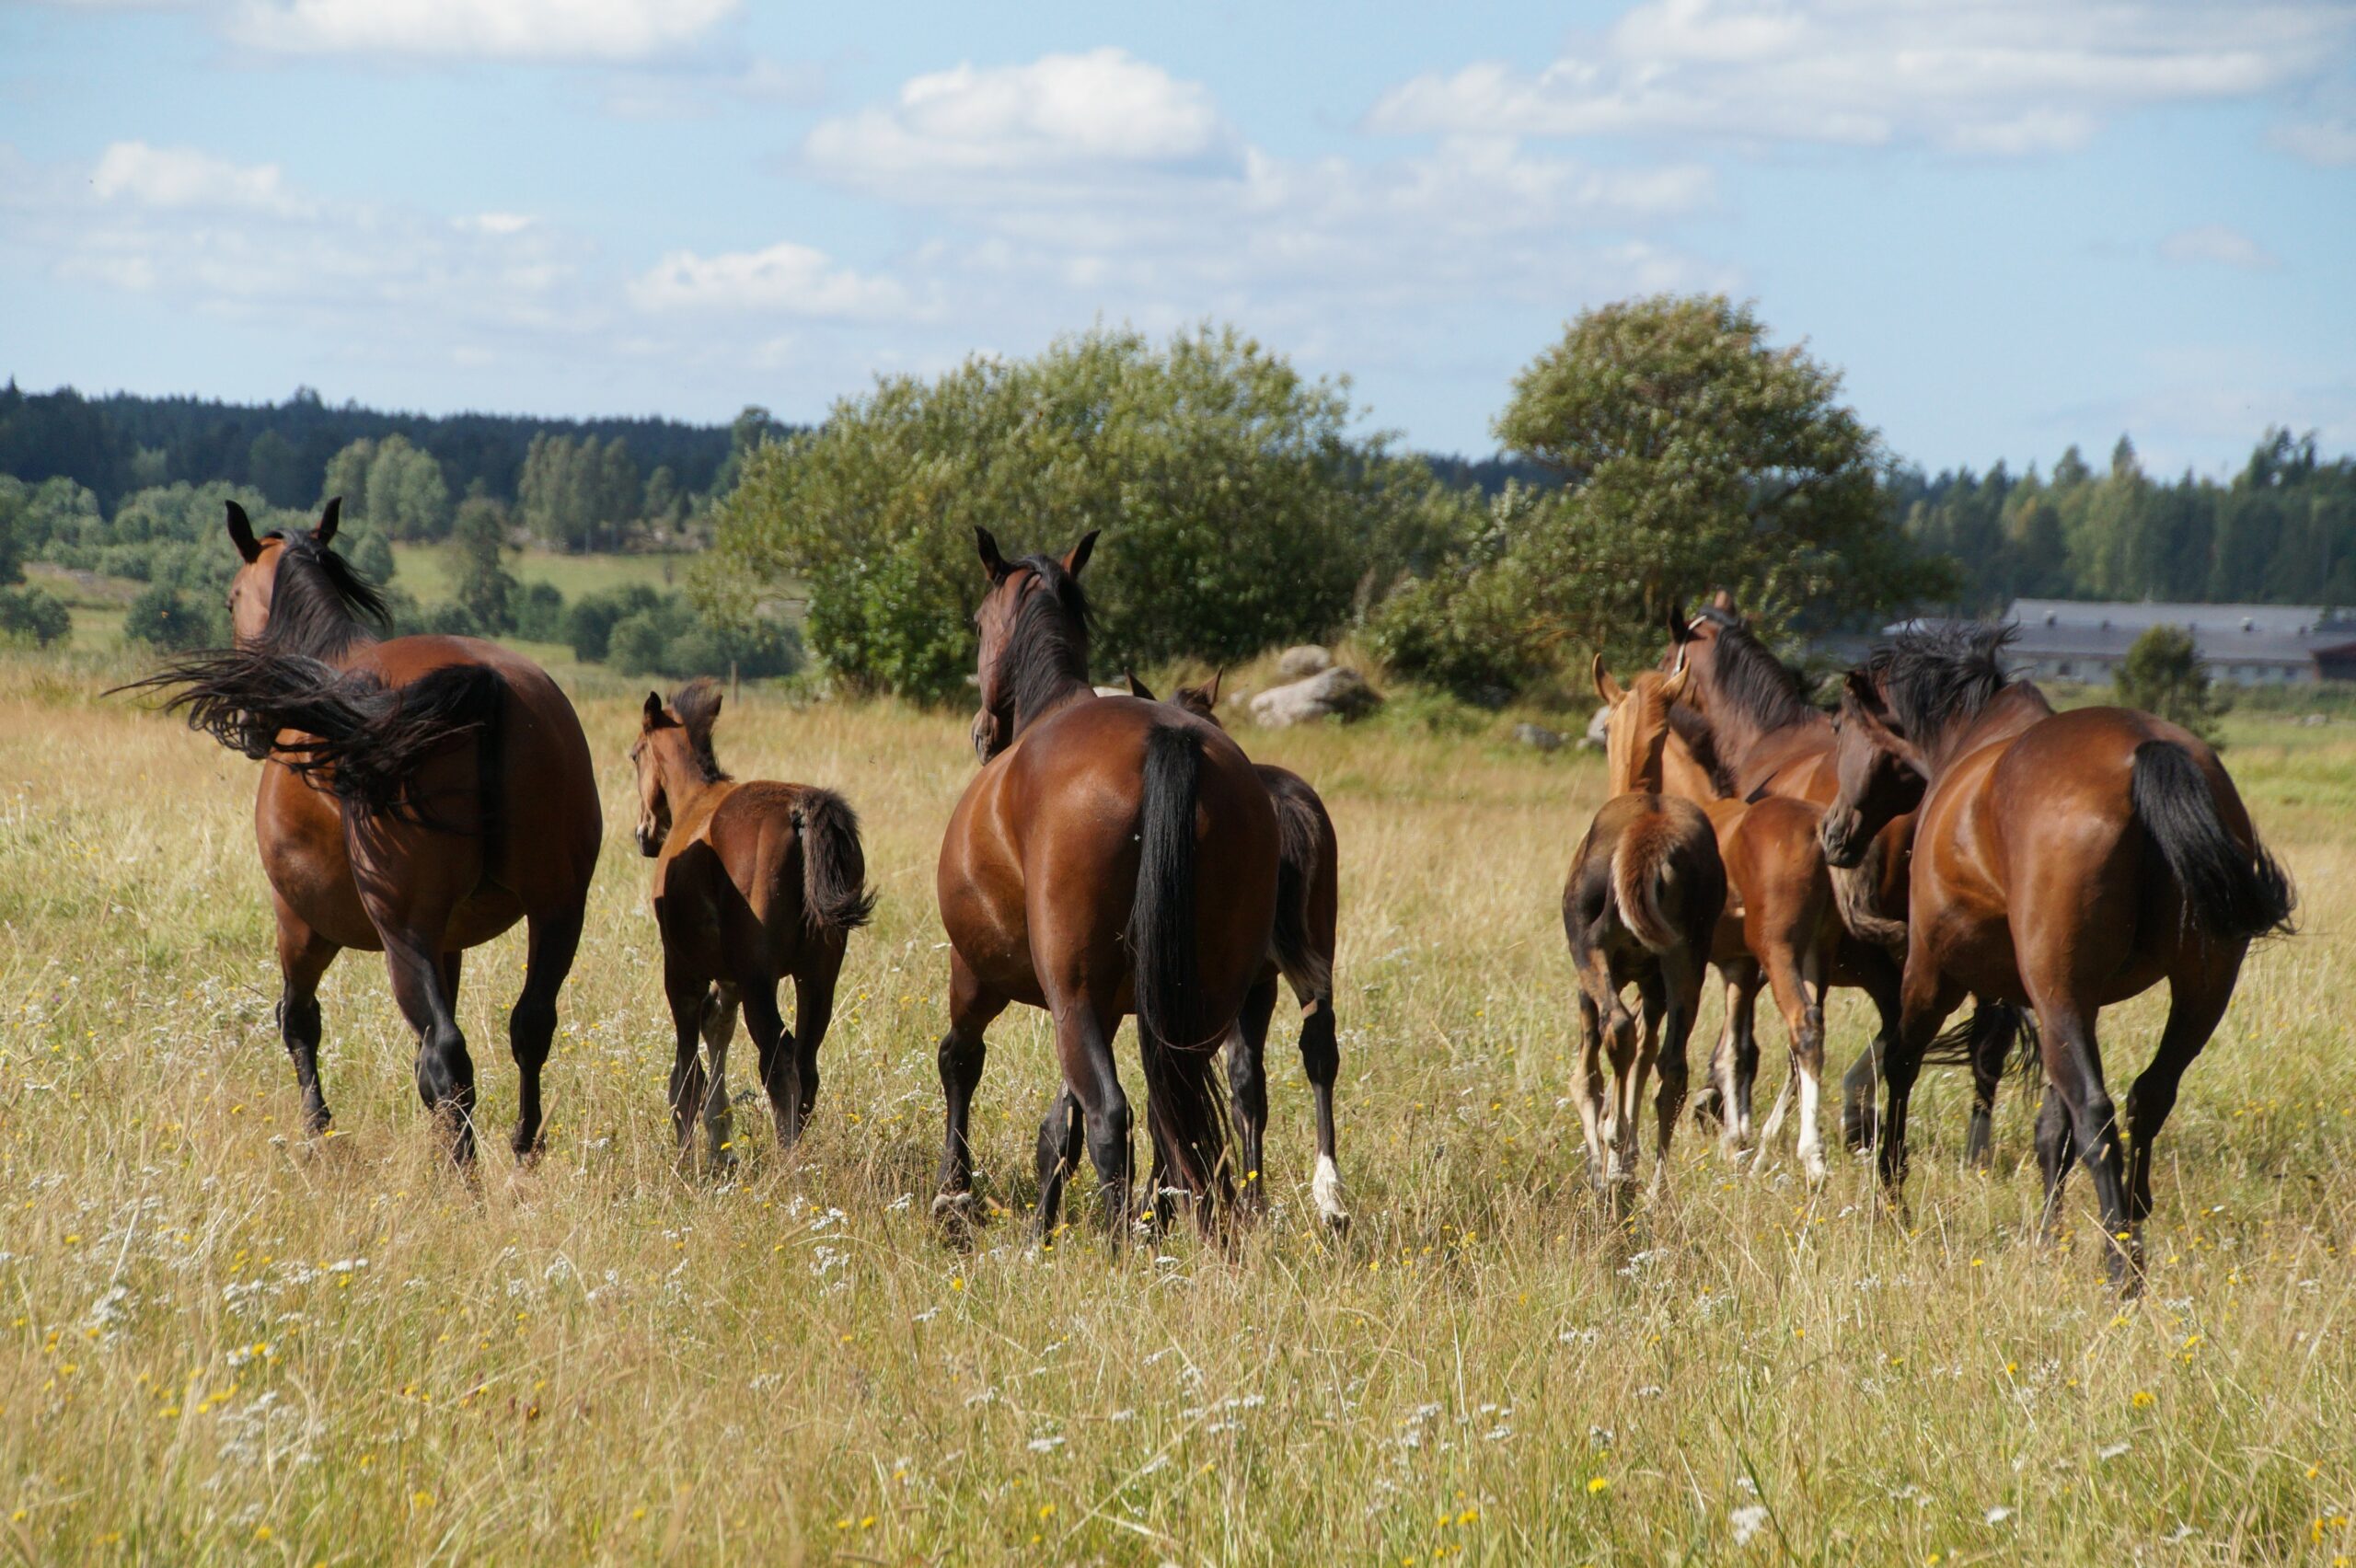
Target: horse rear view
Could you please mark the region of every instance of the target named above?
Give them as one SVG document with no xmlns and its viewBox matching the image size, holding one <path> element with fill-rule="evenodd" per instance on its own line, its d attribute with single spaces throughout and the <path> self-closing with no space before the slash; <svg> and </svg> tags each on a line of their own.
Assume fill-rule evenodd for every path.
<svg viewBox="0 0 2356 1568">
<path fill-rule="evenodd" d="M 699 1116 L 707 1126 L 710 1160 L 718 1164 L 730 1143 L 724 1065 L 740 1005 L 757 1051 L 760 1074 L 771 1103 L 780 1151 L 792 1148 L 815 1101 L 819 1079 L 817 1062 L 850 931 L 865 925 L 872 909 L 857 817 L 839 795 L 810 785 L 732 779 L 718 762 L 711 740 L 722 697 L 717 683 L 706 678 L 687 683 L 667 703 L 649 692 L 631 754 L 639 796 L 638 839 L 642 853 L 655 859 L 652 898 L 664 946 L 664 986 L 676 1032 L 669 1101 L 683 1153 Z M 794 1028 L 786 1030 L 778 999 L 780 982 L 790 975 L 797 995 Z M 710 1065 L 698 1060 L 699 1035 Z"/>
<path fill-rule="evenodd" d="M 1563 917 L 1577 981 L 1582 1051 L 1573 1081 L 1592 1173 L 1607 1190 L 1623 1193 L 1634 1170 L 1637 1121 L 1646 1078 L 1657 1064 L 1661 1077 L 1656 1104 L 1660 1173 L 1665 1173 L 1669 1146 L 1687 1092 L 1686 1046 L 1697 1011 L 1703 973 L 1726 896 L 1726 880 L 1710 822 L 1692 801 L 1639 790 L 1614 796 L 1599 811 L 1575 854 L 1564 897 Z M 1642 1033 L 1622 997 L 1632 984 L 1641 995 Z M 1604 1106 L 1601 1057 L 1608 1054 L 1612 1072 L 1611 1102 Z"/>
<path fill-rule="evenodd" d="M 237 646 L 180 658 L 134 686 L 175 691 L 168 706 L 225 744 L 265 762 L 255 812 L 260 854 L 272 890 L 283 987 L 277 1016 L 314 1135 L 330 1122 L 317 1067 L 323 1022 L 316 988 L 342 949 L 383 950 L 396 1002 L 417 1036 L 416 1087 L 462 1165 L 474 1156 L 475 1069 L 455 1017 L 463 951 L 528 921 L 526 980 L 509 1019 L 509 1040 L 520 1078 L 513 1148 L 522 1158 L 537 1148 L 543 1123 L 540 1079 L 557 1023 L 556 999 L 574 957 L 602 836 L 602 814 L 586 743 L 571 703 L 539 666 L 498 644 L 463 637 L 381 637 L 386 609 L 379 594 L 330 549 L 341 509 L 331 500 L 315 529 L 257 537 L 242 508 L 227 503 L 228 534 L 242 560 L 229 598 Z"/>
</svg>

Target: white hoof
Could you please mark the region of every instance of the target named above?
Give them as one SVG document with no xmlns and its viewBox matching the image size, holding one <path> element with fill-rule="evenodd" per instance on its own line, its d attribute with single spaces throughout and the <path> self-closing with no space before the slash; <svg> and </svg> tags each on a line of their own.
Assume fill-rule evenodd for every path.
<svg viewBox="0 0 2356 1568">
<path fill-rule="evenodd" d="M 1312 1182 L 1312 1199 L 1319 1213 L 1327 1224 L 1339 1227 L 1347 1224 L 1348 1216 L 1342 1202 L 1342 1183 L 1335 1162 L 1329 1157 L 1321 1155 L 1318 1159 Z"/>
</svg>

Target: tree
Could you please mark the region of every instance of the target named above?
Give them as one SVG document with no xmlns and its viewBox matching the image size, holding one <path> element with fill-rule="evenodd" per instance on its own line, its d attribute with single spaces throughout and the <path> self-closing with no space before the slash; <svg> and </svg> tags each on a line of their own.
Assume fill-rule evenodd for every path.
<svg viewBox="0 0 2356 1568">
<path fill-rule="evenodd" d="M 1105 530 L 1086 584 L 1102 618 L 1097 658 L 1104 671 L 1183 655 L 1230 661 L 1343 626 L 1362 580 L 1390 581 L 1471 504 L 1438 491 L 1422 465 L 1392 458 L 1382 438 L 1357 436 L 1345 386 L 1308 379 L 1237 332 L 1205 328 L 1156 346 L 1136 332 L 1098 331 L 1060 340 L 1034 360 L 973 359 L 935 380 L 886 377 L 866 397 L 839 403 L 820 430 L 751 449 L 740 485 L 715 508 L 717 536 L 693 590 L 721 624 L 748 626 L 787 592 L 806 591 L 810 643 L 848 684 L 933 702 L 964 698 L 976 655 L 972 614 L 987 584 L 974 556 L 974 527 L 988 526 L 1010 550 L 1065 550 L 1091 528 Z"/>
<path fill-rule="evenodd" d="M 348 444 L 333 455 L 326 467 L 319 502 L 322 507 L 327 500 L 341 497 L 346 515 L 356 519 L 366 513 L 369 469 L 376 453 L 376 442 L 364 437 Z"/>
<path fill-rule="evenodd" d="M 518 582 L 503 564 L 509 524 L 505 508 L 484 493 L 471 494 L 458 508 L 452 536 L 456 549 L 455 596 L 484 635 L 495 635 L 514 630 Z"/>
<path fill-rule="evenodd" d="M 1559 474 L 1563 487 L 1542 495 L 1498 560 L 1471 569 L 1495 578 L 1478 591 L 1490 637 L 1518 649 L 1603 650 L 1616 661 L 1646 662 L 1657 654 L 1664 616 L 1719 587 L 1731 590 L 1754 623 L 1771 636 L 1798 624 L 1836 624 L 1946 591 L 1954 579 L 1940 560 L 1919 552 L 1896 526 L 1882 482 L 1887 465 L 1877 436 L 1839 400 L 1839 376 L 1796 347 L 1774 348 L 1751 310 L 1717 296 L 1654 296 L 1589 310 L 1516 378 L 1513 398 L 1496 424 L 1501 441 Z M 1469 580 L 1449 598 L 1475 594 Z"/>
<path fill-rule="evenodd" d="M 2121 706 L 2140 709 L 2177 724 L 2216 744 L 2218 720 L 2231 708 L 2230 696 L 2213 688 L 2208 671 L 2199 658 L 2192 636 L 2182 628 L 2157 624 L 2145 631 L 2131 644 L 2114 678 L 2115 693 Z"/>
<path fill-rule="evenodd" d="M 432 540 L 447 535 L 452 524 L 449 492 L 436 459 L 397 433 L 380 442 L 366 472 L 364 518 L 395 539 Z"/>
</svg>

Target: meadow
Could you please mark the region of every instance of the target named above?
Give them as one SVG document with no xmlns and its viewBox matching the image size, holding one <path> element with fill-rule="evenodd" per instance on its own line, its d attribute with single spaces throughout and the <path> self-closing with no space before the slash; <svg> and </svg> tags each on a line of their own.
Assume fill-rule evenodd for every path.
<svg viewBox="0 0 2356 1568">
<path fill-rule="evenodd" d="M 2126 1304 L 2104 1287 L 2083 1171 L 2062 1242 L 2041 1240 L 2027 1091 L 2007 1082 L 1990 1173 L 1959 1163 L 1968 1084 L 1952 1069 L 1925 1074 L 1906 1218 L 1850 1158 L 1811 1193 L 1783 1149 L 1740 1171 L 1688 1128 L 1663 1191 L 1614 1227 L 1588 1193 L 1567 1083 L 1573 1030 L 1558 900 L 1569 853 L 1602 790 L 1598 760 L 1512 746 L 1502 721 L 1438 732 L 1410 718 L 1241 738 L 1323 790 L 1343 844 L 1341 1153 L 1354 1228 L 1327 1236 L 1309 1205 L 1310 1109 L 1282 1009 L 1271 1048 L 1270 1216 L 1224 1251 L 1184 1234 L 1110 1252 L 1090 1229 L 1036 1247 L 1025 1231 L 1033 1134 L 1056 1084 L 1043 1020 L 1018 1009 L 996 1027 L 975 1122 L 991 1225 L 963 1252 L 932 1229 L 944 962 L 931 890 L 940 828 L 973 767 L 962 716 L 745 694 L 721 721 L 720 755 L 737 773 L 830 783 L 860 810 L 879 913 L 852 946 L 814 1124 L 782 1158 L 756 1101 L 739 1103 L 733 1170 L 682 1170 L 663 1099 L 670 1048 L 624 757 L 637 706 L 619 686 L 591 686 L 581 703 L 606 790 L 606 848 L 548 1079 L 549 1147 L 528 1169 L 492 1153 L 470 1183 L 437 1156 L 377 955 L 346 953 L 323 986 L 332 1136 L 306 1142 L 277 1032 L 269 898 L 251 843 L 255 767 L 101 689 L 128 664 L 0 654 L 0 1543 L 24 1562 L 2346 1562 L 2355 1556 L 2356 1087 L 2343 987 L 2356 963 L 2356 732 L 2250 714 L 2230 721 L 2229 766 L 2302 889 L 2304 934 L 2262 948 L 2167 1129 L 2146 1296 Z M 469 957 L 461 1009 L 493 1129 L 513 1116 L 503 1025 L 522 966 L 520 931 Z M 2157 1032 L 2161 998 L 2106 1014 L 2105 1056 L 2120 1096 Z M 1865 1042 L 1866 1009 L 1842 992 L 1831 1017 L 1836 1066 Z M 1763 1023 L 1768 1095 L 1782 1075 L 1780 1028 Z"/>
</svg>

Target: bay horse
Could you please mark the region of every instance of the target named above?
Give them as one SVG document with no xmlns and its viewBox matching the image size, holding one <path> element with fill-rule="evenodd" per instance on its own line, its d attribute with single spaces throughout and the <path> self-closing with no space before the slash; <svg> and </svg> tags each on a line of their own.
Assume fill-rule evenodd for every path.
<svg viewBox="0 0 2356 1568">
<path fill-rule="evenodd" d="M 948 1030 L 938 1047 L 946 1113 L 939 1215 L 953 1219 L 971 1210 L 970 1104 L 987 1055 L 983 1032 L 1013 1001 L 1050 1012 L 1063 1078 L 1083 1114 L 1067 1140 L 1083 1140 L 1100 1179 L 1105 1228 L 1117 1237 L 1128 1225 L 1131 1115 L 1111 1045 L 1123 1014 L 1136 1014 L 1155 1161 L 1182 1182 L 1206 1233 L 1233 1200 L 1221 1105 L 1212 1082 L 1213 1057 L 1265 966 L 1276 914 L 1278 829 L 1274 805 L 1248 759 L 1220 728 L 1167 705 L 1095 693 L 1086 674 L 1091 611 L 1080 580 L 1098 535 L 1090 532 L 1068 555 L 1005 559 L 988 530 L 975 530 L 989 586 L 977 614 L 980 703 L 973 735 L 983 763 L 953 811 L 941 845 L 935 888 L 951 952 Z M 1038 1231 L 1052 1234 L 1068 1147 L 1051 1147 L 1054 1111 L 1040 1141 Z M 1157 1182 L 1154 1211 L 1167 1212 Z"/>
<path fill-rule="evenodd" d="M 2252 940 L 2289 930 L 2295 900 L 2287 875 L 2263 845 L 2214 749 L 2181 727 L 2136 709 L 2095 707 L 2057 714 L 2033 682 L 2008 678 L 2001 660 L 2013 628 L 1965 625 L 1906 632 L 1848 677 L 1840 711 L 1836 800 L 1823 819 L 1822 840 L 1833 864 L 1852 864 L 1904 790 L 1890 780 L 1901 773 L 1921 781 L 1900 1034 L 1884 1065 L 1888 1094 L 1880 1171 L 1894 1194 L 1906 1175 L 1906 1108 L 1923 1049 L 1967 992 L 2027 1004 L 2037 1011 L 2048 1086 L 2036 1133 L 2050 1228 L 2073 1152 L 2093 1173 L 2111 1279 L 2133 1290 L 2142 1274 L 2141 1225 L 2150 1213 L 2152 1152 L 2188 1069 L 2220 1023 Z M 2155 1052 L 2127 1098 L 2132 1162 L 2125 1171 L 2096 1035 L 2098 1010 L 2165 981 L 2171 1006 Z"/>
<path fill-rule="evenodd" d="M 1268 958 L 1225 1042 L 1231 1111 L 1240 1146 L 1236 1163 L 1245 1173 L 1244 1202 L 1264 1206 L 1263 1156 L 1267 1113 L 1265 1050 L 1280 976 L 1289 985 L 1302 1013 L 1299 1047 L 1314 1101 L 1317 1155 L 1311 1188 L 1313 1204 L 1325 1225 L 1338 1231 L 1348 1228 L 1337 1163 L 1334 1091 L 1339 1063 L 1333 978 L 1337 941 L 1338 842 L 1331 817 L 1316 790 L 1299 775 L 1278 766 L 1253 765 L 1276 810 L 1279 857 L 1276 910 Z M 1217 726 L 1217 675 L 1207 686 L 1180 686 L 1170 699 L 1173 705 Z M 1126 676 L 1130 695 L 1149 702 L 1157 698 L 1133 672 Z M 1067 1119 L 1078 1112 L 1068 1090 L 1060 1112 Z"/>
<path fill-rule="evenodd" d="M 1839 790 L 1832 760 L 1835 739 L 1831 717 L 1808 700 L 1797 674 L 1757 640 L 1724 592 L 1690 618 L 1672 610 L 1663 669 L 1680 664 L 1693 672 L 1688 704 L 1699 715 L 1724 792 L 1747 802 L 1779 796 L 1829 808 Z M 1848 939 L 1837 943 L 1828 977 L 1831 985 L 1863 989 L 1877 1009 L 1877 1034 L 1843 1076 L 1842 1121 L 1844 1146 L 1857 1151 L 1876 1142 L 1874 1091 L 1883 1057 L 1898 1029 L 1912 816 L 1904 810 L 1894 812 L 1852 865 L 1830 867 L 1836 906 Z M 1927 1049 L 1922 1060 L 1965 1063 L 1972 1072 L 1973 1092 L 1965 1147 L 1966 1162 L 1985 1169 L 1992 1158 L 1993 1108 L 2007 1062 L 2018 1043 L 2025 1053 L 2033 1045 L 2019 1010 L 1990 1001 Z"/>
<path fill-rule="evenodd" d="M 1771 795 L 1747 804 L 1717 791 L 1706 768 L 1672 728 L 1671 715 L 1690 683 L 1691 670 L 1637 672 L 1623 688 L 1597 653 L 1590 663 L 1594 687 L 1608 706 L 1607 744 L 1611 789 L 1665 791 L 1700 805 L 1712 825 L 1727 881 L 1727 896 L 1708 952 L 1727 985 L 1727 1029 L 1711 1064 L 1722 1107 L 1723 1146 L 1734 1155 L 1750 1140 L 1752 1089 L 1759 1052 L 1750 1024 L 1763 979 L 1784 1018 L 1798 1093 L 1797 1155 L 1807 1181 L 1820 1182 L 1826 1173 L 1818 1128 L 1823 1044 L 1823 995 L 1834 945 L 1842 935 L 1818 831 L 1821 812 L 1808 802 Z"/>
<path fill-rule="evenodd" d="M 839 794 L 814 786 L 761 780 L 737 782 L 720 766 L 711 738 L 723 698 L 718 682 L 702 676 L 681 686 L 668 701 L 650 691 L 630 753 L 638 795 L 637 839 L 642 855 L 654 859 L 652 901 L 664 944 L 664 986 L 676 1036 L 669 1098 L 681 1150 L 686 1152 L 699 1114 L 706 1125 L 710 1163 L 719 1165 L 730 1134 L 725 1065 L 740 1007 L 754 1042 L 781 1151 L 792 1149 L 814 1103 L 820 1079 L 817 1063 L 850 932 L 866 924 L 873 908 L 857 816 Z M 791 976 L 796 992 L 794 1028 L 786 1030 L 778 999 L 780 980 Z M 698 1056 L 699 1035 L 710 1067 Z"/>
<path fill-rule="evenodd" d="M 529 925 L 525 983 L 507 1021 L 520 1091 L 511 1146 L 520 1159 L 537 1148 L 543 1124 L 540 1083 L 602 839 L 602 815 L 589 750 L 572 704 L 538 665 L 491 641 L 435 635 L 382 639 L 383 598 L 331 549 L 341 504 L 330 499 L 316 528 L 256 536 L 242 507 L 227 502 L 227 532 L 242 561 L 228 593 L 235 646 L 182 657 L 127 688 L 172 690 L 167 707 L 230 748 L 264 762 L 256 807 L 256 833 L 275 909 L 283 990 L 276 1016 L 304 1098 L 304 1126 L 316 1136 L 330 1124 L 317 1067 L 322 1024 L 316 986 L 342 949 L 383 950 L 395 999 L 419 1041 L 415 1079 L 422 1101 L 446 1127 L 451 1156 L 463 1166 L 474 1159 L 475 1070 L 455 1015 L 463 953 L 525 920 Z"/>
<path fill-rule="evenodd" d="M 1577 981 L 1581 1046 L 1573 1085 L 1594 1181 L 1618 1201 L 1632 1175 L 1639 1144 L 1637 1128 L 1646 1080 L 1657 1064 L 1656 1183 L 1665 1178 L 1671 1138 L 1687 1094 L 1686 1048 L 1727 890 L 1712 824 L 1693 801 L 1642 789 L 1625 726 L 1611 756 L 1611 798 L 1599 810 L 1575 852 L 1563 899 L 1563 919 Z M 1622 997 L 1632 984 L 1641 995 L 1642 1034 Z M 1613 1077 L 1610 1107 L 1603 1106 L 1601 1059 L 1608 1054 Z"/>
</svg>

